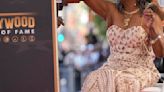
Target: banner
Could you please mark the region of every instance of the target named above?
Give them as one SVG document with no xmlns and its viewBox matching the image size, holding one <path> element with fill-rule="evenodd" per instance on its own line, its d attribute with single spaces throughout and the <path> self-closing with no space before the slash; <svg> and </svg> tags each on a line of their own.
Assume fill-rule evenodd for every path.
<svg viewBox="0 0 164 92">
<path fill-rule="evenodd" d="M 58 69 L 56 49 L 56 44 L 55 40 L 56 40 L 55 26 L 54 7 L 54 1 L 50 0 L 1 0 L 0 3 L 0 92 L 57 92 L 58 90 L 58 83 L 57 79 Z"/>
</svg>

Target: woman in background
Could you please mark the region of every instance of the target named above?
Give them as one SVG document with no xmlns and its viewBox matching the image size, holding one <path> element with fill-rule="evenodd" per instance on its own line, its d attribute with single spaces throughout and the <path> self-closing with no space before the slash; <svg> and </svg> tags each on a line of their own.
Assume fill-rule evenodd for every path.
<svg viewBox="0 0 164 92">
<path fill-rule="evenodd" d="M 108 25 L 108 29 L 106 33 L 108 41 L 110 45 L 111 53 L 106 63 L 101 67 L 97 70 L 90 73 L 87 77 L 84 83 L 82 88 L 82 92 L 141 92 L 142 89 L 149 86 L 152 86 L 158 82 L 159 77 L 159 73 L 154 64 L 153 61 L 155 57 L 160 57 L 164 56 L 164 37 L 162 24 L 161 17 L 151 10 L 146 8 L 147 0 L 118 0 L 116 4 L 108 1 L 102 0 L 83 0 L 89 7 L 106 20 Z M 75 3 L 79 2 L 79 0 L 66 0 L 66 3 Z M 163 14 L 160 7 L 156 6 L 161 15 Z"/>
</svg>

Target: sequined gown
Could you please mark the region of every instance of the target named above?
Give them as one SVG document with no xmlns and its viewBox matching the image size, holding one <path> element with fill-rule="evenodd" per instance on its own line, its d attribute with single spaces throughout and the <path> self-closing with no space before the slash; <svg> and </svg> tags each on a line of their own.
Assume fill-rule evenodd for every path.
<svg viewBox="0 0 164 92">
<path fill-rule="evenodd" d="M 146 87 L 154 85 L 158 81 L 159 77 L 159 73 L 154 64 L 153 61 L 155 57 L 152 47 L 148 47 L 145 44 L 146 38 L 147 40 L 147 35 L 145 31 L 142 27 L 143 26 L 134 26 L 129 28 L 125 30 L 118 26 L 114 25 L 113 25 L 108 28 L 106 35 L 107 33 L 107 38 L 110 45 L 111 53 L 107 60 L 107 61 L 103 66 L 96 70 L 90 73 L 86 78 L 83 84 L 82 91 L 83 92 L 141 92 L 142 89 Z"/>
</svg>

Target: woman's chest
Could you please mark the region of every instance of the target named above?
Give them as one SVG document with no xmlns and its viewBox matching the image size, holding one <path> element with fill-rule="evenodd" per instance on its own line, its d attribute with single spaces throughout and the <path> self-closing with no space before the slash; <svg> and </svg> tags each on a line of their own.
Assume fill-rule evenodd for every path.
<svg viewBox="0 0 164 92">
<path fill-rule="evenodd" d="M 121 45 L 130 46 L 136 47 L 141 45 L 141 43 L 145 42 L 147 35 L 144 29 L 140 26 L 134 26 L 129 28 L 125 30 L 120 27 L 116 25 L 113 25 L 109 27 L 106 34 L 107 36 L 108 42 L 109 42 L 111 46 L 117 45 Z"/>
</svg>

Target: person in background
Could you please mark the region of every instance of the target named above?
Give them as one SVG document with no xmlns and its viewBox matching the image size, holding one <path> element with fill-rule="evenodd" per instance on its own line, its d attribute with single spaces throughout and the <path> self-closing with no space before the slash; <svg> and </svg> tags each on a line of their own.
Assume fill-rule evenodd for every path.
<svg viewBox="0 0 164 92">
<path fill-rule="evenodd" d="M 82 88 L 82 92 L 139 92 L 146 87 L 155 85 L 159 79 L 159 73 L 154 64 L 153 61 L 155 57 L 164 57 L 164 36 L 162 24 L 162 14 L 164 13 L 158 5 L 154 4 L 157 10 L 153 11 L 152 6 L 148 7 L 148 0 L 119 0 L 115 3 L 113 3 L 108 0 L 83 0 L 89 7 L 103 18 L 108 23 L 107 36 L 108 41 L 110 44 L 110 50 L 111 52 L 106 63 L 98 69 L 90 73 L 85 80 Z M 65 0 L 65 3 L 76 3 L 80 2 L 80 0 Z"/>
</svg>

